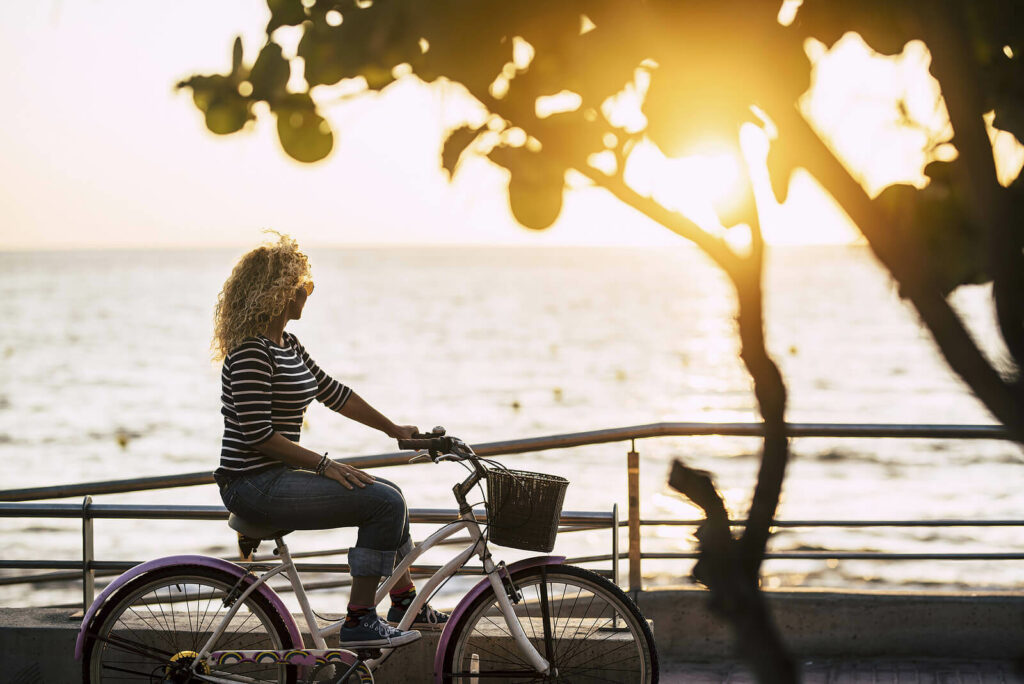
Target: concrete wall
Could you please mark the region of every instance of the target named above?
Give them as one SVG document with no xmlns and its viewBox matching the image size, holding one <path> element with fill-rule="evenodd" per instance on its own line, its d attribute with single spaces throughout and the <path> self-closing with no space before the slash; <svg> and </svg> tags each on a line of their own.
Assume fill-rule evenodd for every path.
<svg viewBox="0 0 1024 684">
<path fill-rule="evenodd" d="M 799 657 L 911 657 L 1016 659 L 1024 656 L 1024 593 L 990 595 L 955 593 L 830 592 L 789 590 L 765 592 L 775 619 L 790 649 Z M 707 611 L 707 592 L 693 588 L 641 592 L 637 602 L 643 614 L 652 620 L 660 654 L 667 660 L 702 661 L 735 657 L 727 624 Z"/>
<path fill-rule="evenodd" d="M 800 591 L 767 592 L 775 618 L 793 652 L 802 659 L 817 657 L 889 657 L 990 658 L 1008 659 L 1024 657 L 1024 595 L 918 594 Z M 21 684 L 65 684 L 80 681 L 80 665 L 73 659 L 73 650 L 80 619 L 70 619 L 70 611 L 57 609 L 0 609 L 0 681 Z M 668 589 L 640 593 L 637 604 L 652 622 L 661 657 L 665 662 L 710 661 L 734 657 L 728 627 L 706 609 L 707 592 L 695 589 Z M 398 650 L 378 675 L 378 681 L 429 682 L 437 634 L 426 633 L 421 641 Z"/>
</svg>

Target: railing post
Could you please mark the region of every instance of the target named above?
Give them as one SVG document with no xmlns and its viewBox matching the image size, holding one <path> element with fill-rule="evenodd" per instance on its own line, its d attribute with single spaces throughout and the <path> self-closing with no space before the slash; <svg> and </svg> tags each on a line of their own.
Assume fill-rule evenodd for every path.
<svg viewBox="0 0 1024 684">
<path fill-rule="evenodd" d="M 93 521 L 89 509 L 92 503 L 92 497 L 88 495 L 84 497 L 82 509 L 82 561 L 83 583 L 83 613 L 87 611 L 94 599 L 95 587 L 95 574 L 92 564 L 94 557 L 94 546 Z"/>
<path fill-rule="evenodd" d="M 614 503 L 612 511 L 612 580 L 614 584 L 619 585 L 619 562 L 620 558 L 619 551 L 619 521 L 618 504 Z"/>
<path fill-rule="evenodd" d="M 629 586 L 630 592 L 639 592 L 642 588 L 640 529 L 639 496 L 639 456 L 635 448 L 635 440 L 631 440 L 631 451 L 628 452 L 627 465 L 628 518 L 629 540 L 628 554 L 629 560 Z"/>
</svg>

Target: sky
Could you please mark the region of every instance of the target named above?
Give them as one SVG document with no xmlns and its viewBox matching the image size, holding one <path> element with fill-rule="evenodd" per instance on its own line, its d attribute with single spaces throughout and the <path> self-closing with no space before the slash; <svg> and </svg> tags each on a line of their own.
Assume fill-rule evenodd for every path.
<svg viewBox="0 0 1024 684">
<path fill-rule="evenodd" d="M 291 233 L 304 244 L 678 244 L 679 238 L 594 188 L 578 187 L 567 192 L 563 212 L 553 229 L 536 233 L 519 227 L 508 212 L 505 172 L 483 160 L 470 160 L 449 183 L 438 162 L 443 130 L 466 115 L 466 102 L 452 86 L 444 90 L 407 78 L 383 91 L 347 99 L 327 111 L 335 132 L 335 149 L 326 161 L 309 166 L 292 161 L 281 150 L 269 115 L 242 133 L 221 137 L 208 132 L 188 92 L 174 92 L 174 83 L 195 73 L 228 72 L 232 37 L 242 35 L 247 63 L 252 61 L 263 42 L 267 11 L 262 0 L 157 3 L 116 0 L 48 1 L 0 4 L 0 92 L 6 93 L 0 111 L 0 250 L 248 245 L 257 242 L 264 227 Z M 809 175 L 794 177 L 788 202 L 764 218 L 765 235 L 771 243 L 849 242 L 859 234 Z M 726 157 L 674 161 L 660 177 L 662 193 L 698 187 L 697 197 L 729 189 L 737 165 Z"/>
</svg>

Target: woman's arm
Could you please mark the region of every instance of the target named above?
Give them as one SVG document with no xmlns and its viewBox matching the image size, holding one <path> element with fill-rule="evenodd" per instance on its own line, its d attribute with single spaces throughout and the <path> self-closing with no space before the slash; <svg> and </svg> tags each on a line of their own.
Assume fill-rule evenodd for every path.
<svg viewBox="0 0 1024 684">
<path fill-rule="evenodd" d="M 346 402 L 338 411 L 341 415 L 383 432 L 394 439 L 409 439 L 419 430 L 416 426 L 407 425 L 401 426 L 397 425 L 370 405 L 355 392 L 351 392 Z"/>
<path fill-rule="evenodd" d="M 308 470 L 315 470 L 323 458 L 321 454 L 311 451 L 288 439 L 279 433 L 275 432 L 267 439 L 254 447 L 262 453 L 292 466 Z M 367 484 L 376 481 L 373 476 L 352 466 L 334 461 L 329 459 L 323 475 L 338 482 L 349 489 L 353 489 L 353 485 L 363 488 Z"/>
<path fill-rule="evenodd" d="M 378 430 L 395 439 L 408 439 L 418 432 L 418 427 L 409 425 L 398 426 L 370 405 L 350 388 L 334 379 L 319 367 L 294 335 L 290 335 L 289 342 L 294 346 L 303 362 L 313 375 L 318 385 L 317 399 L 329 408 L 351 419 Z"/>
</svg>

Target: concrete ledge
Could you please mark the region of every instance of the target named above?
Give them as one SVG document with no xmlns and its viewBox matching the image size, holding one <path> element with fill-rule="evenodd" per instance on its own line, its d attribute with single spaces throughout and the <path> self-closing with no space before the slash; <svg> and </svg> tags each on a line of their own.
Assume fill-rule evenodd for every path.
<svg viewBox="0 0 1024 684">
<path fill-rule="evenodd" d="M 0 682 L 16 684 L 70 684 L 81 681 L 81 663 L 74 659 L 74 649 L 81 621 L 81 614 L 72 620 L 70 610 L 47 608 L 0 608 Z M 378 682 L 403 681 L 411 684 L 432 683 L 433 662 L 440 632 L 424 631 L 421 640 L 396 650 L 377 671 Z M 304 628 L 301 615 L 295 615 L 296 620 L 302 630 L 304 638 L 310 644 L 308 630 Z"/>
<path fill-rule="evenodd" d="M 765 592 L 776 621 L 790 649 L 800 658 L 898 658 L 1015 659 L 1024 656 L 1024 594 L 916 593 L 788 590 Z M 678 588 L 641 592 L 636 602 L 645 616 L 652 620 L 660 655 L 667 661 L 709 661 L 736 657 L 727 624 L 711 614 L 707 607 L 708 592 L 700 589 Z"/>
<path fill-rule="evenodd" d="M 1024 594 L 904 593 L 873 592 L 767 591 L 774 615 L 790 647 L 799 658 L 889 658 L 1018 659 L 1024 656 Z M 23 684 L 80 682 L 80 665 L 74 660 L 73 651 L 80 619 L 70 620 L 70 611 L 61 609 L 0 609 L 0 670 L 3 680 Z M 643 591 L 637 599 L 642 612 L 652 621 L 661 659 L 666 662 L 712 662 L 735 657 L 728 627 L 707 610 L 707 591 L 689 588 Z M 420 641 L 397 650 L 378 672 L 379 681 L 429 682 L 438 633 L 426 632 Z"/>
</svg>

